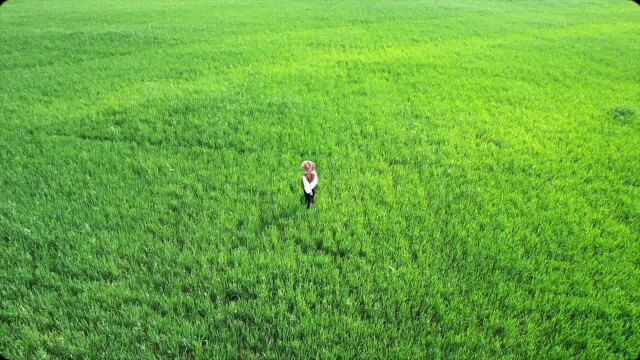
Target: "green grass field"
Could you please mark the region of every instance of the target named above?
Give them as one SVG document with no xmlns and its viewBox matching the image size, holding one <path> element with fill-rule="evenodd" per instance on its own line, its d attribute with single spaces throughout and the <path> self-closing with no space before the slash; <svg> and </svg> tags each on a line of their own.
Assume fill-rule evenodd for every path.
<svg viewBox="0 0 640 360">
<path fill-rule="evenodd" d="M 0 353 L 11 359 L 70 358 L 276 358 L 635 359 L 640 353 L 640 9 L 631 1 L 438 0 L 424 1 L 57 1 L 9 0 L 0 9 Z M 300 161 L 315 160 L 320 180 L 316 206 L 308 211 L 300 204 Z"/>
</svg>

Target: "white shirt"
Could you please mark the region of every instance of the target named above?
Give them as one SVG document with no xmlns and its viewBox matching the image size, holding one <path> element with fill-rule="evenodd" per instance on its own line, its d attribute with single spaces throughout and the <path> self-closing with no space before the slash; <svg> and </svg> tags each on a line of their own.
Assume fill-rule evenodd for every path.
<svg viewBox="0 0 640 360">
<path fill-rule="evenodd" d="M 318 182 L 318 177 L 315 171 L 311 172 L 315 175 L 313 180 L 309 183 L 306 177 L 303 174 L 302 179 L 305 193 L 311 194 L 312 191 L 316 186 Z"/>
</svg>

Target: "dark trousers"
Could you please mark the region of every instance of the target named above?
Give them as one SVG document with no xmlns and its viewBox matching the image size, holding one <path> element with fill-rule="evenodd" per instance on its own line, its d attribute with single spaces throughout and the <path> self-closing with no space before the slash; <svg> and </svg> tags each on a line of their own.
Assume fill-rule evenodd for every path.
<svg viewBox="0 0 640 360">
<path fill-rule="evenodd" d="M 309 194 L 304 191 L 304 187 L 303 186 L 303 191 L 307 208 L 311 208 L 310 207 L 314 202 L 314 196 L 315 196 L 317 191 L 317 187 L 313 189 L 312 188 L 311 194 Z"/>
</svg>

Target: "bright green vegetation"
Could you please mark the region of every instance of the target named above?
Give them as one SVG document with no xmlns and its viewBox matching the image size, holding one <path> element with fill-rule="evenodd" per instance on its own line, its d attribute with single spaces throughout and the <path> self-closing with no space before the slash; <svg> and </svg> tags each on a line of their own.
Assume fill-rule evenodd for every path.
<svg viewBox="0 0 640 360">
<path fill-rule="evenodd" d="M 0 8 L 0 352 L 13 359 L 54 358 L 428 358 L 634 359 L 640 351 L 640 7 L 629 1 L 258 1 L 57 1 L 11 0 Z M 320 181 L 316 207 L 308 211 L 300 204 L 300 163 L 305 158 L 317 162 Z"/>
</svg>

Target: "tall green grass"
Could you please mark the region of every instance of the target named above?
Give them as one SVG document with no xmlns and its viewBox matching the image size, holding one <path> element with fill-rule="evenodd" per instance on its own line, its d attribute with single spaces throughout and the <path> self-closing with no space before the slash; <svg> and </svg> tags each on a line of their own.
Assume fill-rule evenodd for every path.
<svg viewBox="0 0 640 360">
<path fill-rule="evenodd" d="M 0 353 L 10 358 L 438 358 L 633 359 L 640 351 L 640 9 L 630 1 L 259 1 L 54 1 L 10 0 L 0 10 Z M 314 208 L 308 211 L 300 203 L 301 160 L 316 162 L 321 186 Z"/>
</svg>

